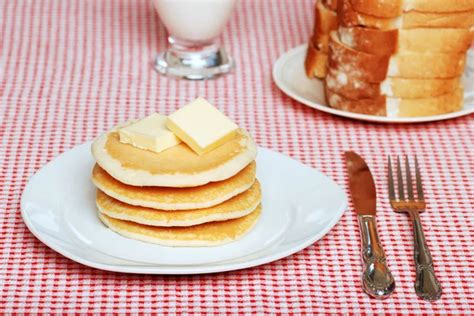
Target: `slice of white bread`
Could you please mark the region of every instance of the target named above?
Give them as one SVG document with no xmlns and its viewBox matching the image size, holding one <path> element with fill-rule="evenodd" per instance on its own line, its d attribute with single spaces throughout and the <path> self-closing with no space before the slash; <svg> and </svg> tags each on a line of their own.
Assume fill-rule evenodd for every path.
<svg viewBox="0 0 474 316">
<path fill-rule="evenodd" d="M 344 44 L 356 50 L 372 54 L 383 55 L 390 55 L 401 51 L 424 52 L 439 52 L 437 53 L 465 52 L 471 43 L 472 39 L 472 34 L 468 29 L 458 28 L 427 28 L 405 29 L 383 30 L 361 27 L 340 27 L 338 30 L 340 39 Z"/>
<path fill-rule="evenodd" d="M 342 27 L 362 26 L 384 30 L 395 29 L 425 28 L 429 27 L 442 28 L 470 28 L 474 23 L 474 10 L 455 12 L 429 12 L 409 11 L 397 16 L 388 18 L 367 14 L 354 10 L 353 6 L 349 0 L 338 2 L 338 11 L 337 11 L 339 23 Z"/>
<path fill-rule="evenodd" d="M 409 11 L 413 10 L 423 12 L 437 12 L 441 13 L 450 12 L 458 12 L 469 11 L 474 10 L 474 1 L 470 0 L 404 0 L 403 9 L 405 11 Z M 391 1 L 387 0 L 385 1 Z"/>
<path fill-rule="evenodd" d="M 379 96 L 372 98 L 352 100 L 338 94 L 332 91 L 326 85 L 326 96 L 329 106 L 338 109 L 351 112 L 372 115 L 394 117 L 405 117 L 428 116 L 437 115 L 457 111 L 462 107 L 463 101 L 463 92 L 461 87 L 454 92 L 431 98 L 417 98 L 413 99 L 391 98 L 384 96 Z"/>
<path fill-rule="evenodd" d="M 377 55 L 367 53 L 353 49 L 340 41 L 337 32 L 333 31 L 330 35 L 328 63 L 329 68 L 336 69 L 341 72 L 345 73 L 348 77 L 371 83 L 377 82 L 381 82 L 387 77 L 418 78 L 451 78 L 456 77 L 462 74 L 464 70 L 466 53 L 435 53 L 429 52 L 425 53 L 411 52 L 401 52 L 394 55 Z"/>
<path fill-rule="evenodd" d="M 464 71 L 466 59 L 466 53 L 437 53 L 429 52 L 425 53 L 411 52 L 402 52 L 391 56 L 390 59 L 390 63 L 387 75 L 389 76 L 407 78 L 450 78 L 462 75 Z"/>
<path fill-rule="evenodd" d="M 393 77 L 389 77 L 379 83 L 371 83 L 359 80 L 352 77 L 349 78 L 346 74 L 335 69 L 329 69 L 325 81 L 328 89 L 348 99 L 361 99 L 374 98 L 383 95 L 390 97 L 405 98 L 421 98 L 434 97 L 445 94 L 451 93 L 458 89 L 461 85 L 460 77 L 444 79 L 413 79 Z"/>
<path fill-rule="evenodd" d="M 467 11 L 444 13 L 439 13 L 423 12 L 413 11 L 405 12 L 402 17 L 401 27 L 405 29 L 416 28 L 423 28 L 427 27 L 440 28 L 471 28 L 474 24 L 474 10 Z"/>
<path fill-rule="evenodd" d="M 442 13 L 447 13 L 469 11 L 474 10 L 474 1 L 470 0 L 350 0 L 351 5 L 355 11 L 365 14 L 375 16 L 387 18 L 396 17 L 402 14 L 403 11 L 412 11 L 412 10 L 421 12 Z"/>
</svg>

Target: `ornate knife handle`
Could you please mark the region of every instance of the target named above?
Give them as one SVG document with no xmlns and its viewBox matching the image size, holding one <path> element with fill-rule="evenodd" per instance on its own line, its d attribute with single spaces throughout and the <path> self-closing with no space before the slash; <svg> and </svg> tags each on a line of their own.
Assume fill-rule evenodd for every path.
<svg viewBox="0 0 474 316">
<path fill-rule="evenodd" d="M 393 276 L 386 263 L 385 253 L 384 252 L 377 233 L 375 217 L 371 215 L 359 215 L 358 220 L 360 228 L 362 243 L 362 256 L 364 267 L 362 278 L 363 288 L 366 293 L 373 297 L 380 299 L 386 298 L 395 290 L 395 282 Z"/>
<path fill-rule="evenodd" d="M 431 301 L 439 299 L 442 293 L 442 289 L 440 284 L 436 277 L 433 266 L 433 261 L 428 247 L 425 238 L 418 211 L 409 211 L 413 223 L 414 239 L 414 256 L 416 267 L 416 274 L 415 289 L 416 293 L 420 298 Z"/>
</svg>

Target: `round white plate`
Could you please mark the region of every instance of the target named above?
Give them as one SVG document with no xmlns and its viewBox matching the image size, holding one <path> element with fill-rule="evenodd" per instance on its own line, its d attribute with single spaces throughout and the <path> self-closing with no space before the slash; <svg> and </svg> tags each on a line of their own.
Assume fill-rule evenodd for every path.
<svg viewBox="0 0 474 316">
<path fill-rule="evenodd" d="M 307 45 L 303 44 L 290 50 L 281 56 L 274 65 L 273 70 L 273 79 L 277 86 L 286 94 L 290 97 L 308 106 L 327 113 L 360 120 L 387 123 L 407 123 L 426 122 L 450 119 L 470 114 L 474 112 L 474 90 L 465 93 L 464 108 L 458 111 L 441 115 L 422 117 L 409 117 L 405 118 L 395 117 L 385 117 L 354 113 L 331 108 L 326 105 L 324 89 L 322 81 L 317 79 L 310 79 L 305 75 L 304 63 Z M 469 84 L 465 78 L 465 87 L 474 87 L 474 80 L 470 79 Z"/>
<path fill-rule="evenodd" d="M 274 261 L 292 254 L 310 245 L 321 238 L 335 225 L 342 215 L 347 205 L 347 199 L 342 189 L 325 175 L 290 158 L 260 147 L 257 162 L 257 174 L 262 186 L 262 216 L 252 231 L 238 241 L 217 247 L 166 247 L 125 238 L 113 232 L 103 225 L 96 215 L 95 198 L 95 187 L 91 184 L 90 176 L 94 161 L 90 153 L 91 142 L 78 146 L 59 156 L 40 170 L 31 178 L 24 191 L 21 202 L 22 216 L 30 231 L 42 242 L 59 253 L 77 262 L 100 269 L 121 272 L 159 274 L 189 274 L 219 272 L 251 267 Z"/>
</svg>

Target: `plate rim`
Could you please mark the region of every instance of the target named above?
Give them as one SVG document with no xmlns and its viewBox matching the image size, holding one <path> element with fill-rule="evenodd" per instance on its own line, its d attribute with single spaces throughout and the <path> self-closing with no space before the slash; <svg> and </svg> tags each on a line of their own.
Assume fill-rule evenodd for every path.
<svg viewBox="0 0 474 316">
<path fill-rule="evenodd" d="M 470 108 L 464 108 L 458 111 L 440 115 L 417 117 L 395 117 L 395 118 L 356 113 L 335 109 L 325 105 L 314 102 L 294 92 L 284 84 L 280 74 L 283 73 L 284 65 L 287 61 L 293 58 L 307 49 L 307 44 L 302 44 L 290 49 L 278 57 L 278 58 L 273 65 L 272 76 L 274 82 L 281 91 L 291 98 L 307 106 L 320 111 L 347 118 L 364 121 L 388 124 L 394 123 L 401 124 L 422 123 L 447 120 L 464 116 L 474 113 L 474 105 Z"/>
<path fill-rule="evenodd" d="M 47 167 L 52 165 L 58 158 L 74 150 L 80 150 L 79 146 L 87 148 L 92 142 L 90 141 L 75 146 L 65 151 L 51 160 L 40 168 L 30 177 L 21 194 L 20 207 L 21 216 L 30 233 L 50 249 L 71 260 L 89 267 L 107 271 L 126 273 L 168 275 L 185 275 L 215 273 L 232 271 L 250 268 L 273 262 L 284 258 L 294 254 L 306 248 L 324 237 L 340 220 L 348 206 L 348 199 L 346 194 L 342 187 L 332 179 L 323 173 L 316 169 L 312 168 L 322 176 L 333 182 L 340 190 L 342 199 L 340 205 L 331 221 L 329 221 L 325 228 L 304 241 L 282 251 L 278 251 L 270 250 L 270 253 L 264 253 L 270 249 L 264 249 L 256 253 L 263 253 L 263 255 L 249 260 L 237 261 L 245 256 L 214 263 L 193 265 L 186 266 L 182 265 L 164 265 L 129 261 L 103 253 L 87 246 L 91 250 L 98 253 L 105 258 L 109 258 L 119 261 L 128 262 L 131 264 L 107 264 L 81 256 L 55 242 L 54 238 L 48 239 L 45 234 L 33 224 L 25 209 L 25 193 L 30 187 L 31 180 Z M 281 153 L 265 148 L 258 146 L 259 150 L 267 151 L 278 154 L 290 159 L 295 160 L 304 165 L 311 168 L 299 161 Z M 234 260 L 238 262 L 225 263 Z"/>
</svg>

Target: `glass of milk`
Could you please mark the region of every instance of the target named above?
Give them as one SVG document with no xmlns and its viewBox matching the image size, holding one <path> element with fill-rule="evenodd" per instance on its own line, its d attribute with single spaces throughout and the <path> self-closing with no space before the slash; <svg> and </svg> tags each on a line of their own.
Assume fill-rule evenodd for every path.
<svg viewBox="0 0 474 316">
<path fill-rule="evenodd" d="M 196 80 L 209 79 L 230 72 L 234 65 L 233 60 L 218 43 L 218 38 L 225 26 L 233 10 L 236 0 L 152 0 L 153 4 L 167 31 L 169 46 L 167 50 L 158 54 L 155 61 L 154 66 L 157 71 L 163 74 L 186 79 Z"/>
</svg>

